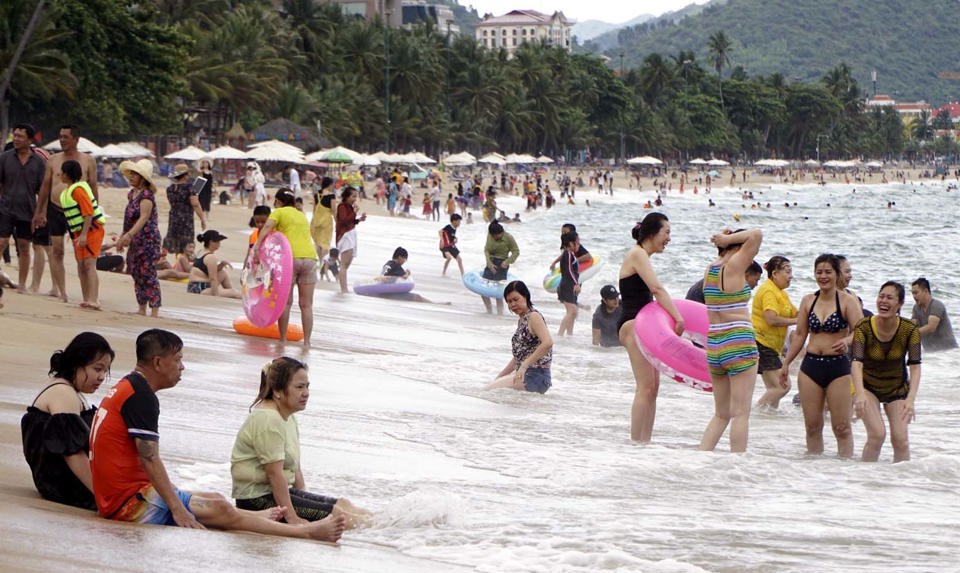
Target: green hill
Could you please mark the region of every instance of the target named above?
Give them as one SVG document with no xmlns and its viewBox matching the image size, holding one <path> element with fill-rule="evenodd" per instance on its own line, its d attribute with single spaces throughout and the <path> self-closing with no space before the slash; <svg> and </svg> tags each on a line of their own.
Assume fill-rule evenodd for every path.
<svg viewBox="0 0 960 573">
<path fill-rule="evenodd" d="M 603 52 L 617 63 L 622 49 L 627 68 L 638 68 L 651 52 L 667 57 L 692 50 L 703 66 L 708 67 L 707 43 L 710 35 L 722 31 L 733 43 L 725 71 L 741 66 L 751 78 L 779 73 L 790 81 L 812 82 L 819 79 L 833 66 L 845 61 L 866 93 L 873 93 L 871 73 L 877 71 L 879 93 L 889 94 L 900 100 L 924 100 L 937 105 L 960 98 L 960 80 L 939 79 L 939 71 L 960 72 L 960 6 L 956 0 L 927 0 L 920 2 L 901 0 L 730 0 L 709 5 L 696 13 L 677 19 L 671 15 L 617 31 L 618 45 Z M 594 44 L 604 44 L 599 37 Z"/>
</svg>

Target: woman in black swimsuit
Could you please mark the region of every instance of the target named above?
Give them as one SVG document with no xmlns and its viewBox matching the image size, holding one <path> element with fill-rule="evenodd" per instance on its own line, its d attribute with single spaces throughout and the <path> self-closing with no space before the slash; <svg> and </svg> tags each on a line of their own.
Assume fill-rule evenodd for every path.
<svg viewBox="0 0 960 573">
<path fill-rule="evenodd" d="M 822 432 L 824 422 L 823 412 L 825 401 L 830 411 L 832 428 L 838 444 L 839 457 L 853 457 L 854 446 L 851 425 L 851 366 L 848 350 L 852 341 L 853 328 L 863 316 L 859 299 L 837 288 L 841 271 L 839 258 L 831 254 L 822 254 L 815 261 L 815 277 L 819 290 L 802 298 L 798 313 L 797 328 L 780 373 L 781 385 L 785 384 L 789 374 L 789 366 L 807 342 L 806 354 L 801 364 L 798 385 L 806 430 L 807 454 L 821 454 L 824 448 Z"/>
<path fill-rule="evenodd" d="M 666 216 L 657 212 L 649 214 L 633 228 L 632 235 L 637 244 L 626 255 L 619 272 L 619 288 L 622 298 L 623 313 L 619 330 L 620 343 L 627 349 L 636 383 L 636 390 L 631 411 L 631 439 L 645 444 L 651 440 L 656 411 L 656 402 L 659 385 L 659 373 L 646 359 L 637 345 L 634 333 L 634 318 L 642 307 L 655 299 L 676 320 L 675 331 L 678 336 L 684 331 L 684 321 L 674 306 L 670 295 L 660 283 L 649 259 L 653 254 L 662 252 L 670 240 L 670 225 Z"/>
<path fill-rule="evenodd" d="M 204 251 L 195 257 L 187 286 L 187 291 L 194 294 L 205 294 L 230 298 L 241 298 L 241 292 L 233 288 L 226 269 L 231 267 L 228 261 L 219 261 L 215 253 L 219 250 L 222 240 L 228 238 L 215 230 L 208 230 L 196 238 L 203 244 Z"/>
</svg>

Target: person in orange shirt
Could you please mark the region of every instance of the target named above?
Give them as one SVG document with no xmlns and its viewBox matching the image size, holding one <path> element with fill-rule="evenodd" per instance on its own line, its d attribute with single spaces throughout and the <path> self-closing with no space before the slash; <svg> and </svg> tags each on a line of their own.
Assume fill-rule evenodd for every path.
<svg viewBox="0 0 960 573">
<path fill-rule="evenodd" d="M 80 307 L 92 310 L 99 310 L 99 285 L 96 264 L 104 238 L 104 215 L 91 188 L 83 179 L 83 171 L 79 162 L 72 160 L 66 160 L 61 167 L 61 181 L 67 186 L 61 194 L 60 201 L 73 242 L 77 262 L 83 300 Z"/>
</svg>

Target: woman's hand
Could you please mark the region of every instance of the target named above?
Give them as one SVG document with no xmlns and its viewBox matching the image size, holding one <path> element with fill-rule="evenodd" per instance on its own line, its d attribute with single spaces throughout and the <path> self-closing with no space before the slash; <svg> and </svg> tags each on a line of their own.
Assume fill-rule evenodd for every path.
<svg viewBox="0 0 960 573">
<path fill-rule="evenodd" d="M 902 414 L 903 420 L 909 423 L 914 420 L 915 416 L 914 400 L 912 398 L 908 398 L 904 400 L 902 408 Z"/>
<path fill-rule="evenodd" d="M 839 339 L 831 345 L 831 350 L 837 354 L 846 354 L 848 350 L 848 345 L 845 339 Z"/>
<path fill-rule="evenodd" d="M 785 389 L 790 389 L 789 376 L 789 365 L 784 363 L 780 370 L 778 381 L 780 386 Z"/>
<path fill-rule="evenodd" d="M 854 396 L 853 402 L 854 410 L 857 419 L 862 418 L 866 408 L 867 400 L 864 392 L 857 392 Z"/>
<path fill-rule="evenodd" d="M 524 385 L 525 374 L 527 370 L 527 366 L 521 364 L 520 366 L 514 374 L 513 387 L 518 390 L 522 390 L 525 388 Z"/>
<path fill-rule="evenodd" d="M 677 336 L 681 336 L 685 329 L 685 323 L 682 317 L 677 319 L 675 323 L 674 331 Z"/>
</svg>

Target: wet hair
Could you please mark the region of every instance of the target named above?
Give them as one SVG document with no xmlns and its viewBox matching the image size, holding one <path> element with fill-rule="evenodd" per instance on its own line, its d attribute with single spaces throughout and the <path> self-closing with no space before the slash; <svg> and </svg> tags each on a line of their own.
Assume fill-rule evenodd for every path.
<svg viewBox="0 0 960 573">
<path fill-rule="evenodd" d="M 294 192 L 290 189 L 286 187 L 281 187 L 276 193 L 275 197 L 275 201 L 280 202 L 282 206 L 287 207 L 291 207 L 295 205 L 296 200 Z"/>
<path fill-rule="evenodd" d="M 62 164 L 61 169 L 62 173 L 70 179 L 72 183 L 75 183 L 81 179 L 83 175 L 82 167 L 76 160 L 67 160 Z"/>
<path fill-rule="evenodd" d="M 265 400 L 275 399 L 276 395 L 286 391 L 294 374 L 300 370 L 308 370 L 308 366 L 304 363 L 293 358 L 284 356 L 275 359 L 265 365 L 261 371 L 260 385 L 257 397 L 251 405 L 250 410 Z"/>
<path fill-rule="evenodd" d="M 782 269 L 785 265 L 790 264 L 790 260 L 783 256 L 777 255 L 770 258 L 767 262 L 763 264 L 763 268 L 767 271 L 768 278 L 772 278 L 772 274 L 776 271 Z"/>
<path fill-rule="evenodd" d="M 562 229 L 566 228 L 567 229 L 571 232 L 576 232 L 576 228 L 575 224 L 571 223 L 564 223 L 561 228 Z"/>
<path fill-rule="evenodd" d="M 814 269 L 823 263 L 829 263 L 830 265 L 838 276 L 838 278 L 841 273 L 840 266 L 840 259 L 834 254 L 825 253 L 818 256 L 815 260 Z"/>
<path fill-rule="evenodd" d="M 638 245 L 642 243 L 645 239 L 655 236 L 662 229 L 663 225 L 668 219 L 664 213 L 654 212 L 645 216 L 642 221 L 638 222 L 631 231 L 632 236 Z"/>
<path fill-rule="evenodd" d="M 575 241 L 579 238 L 578 234 L 574 231 L 570 231 L 561 235 L 561 248 L 566 249 L 569 244 Z"/>
<path fill-rule="evenodd" d="M 74 384 L 77 370 L 94 362 L 104 355 L 108 355 L 112 362 L 115 357 L 115 353 L 105 338 L 97 333 L 89 332 L 81 332 L 70 341 L 66 348 L 54 352 L 50 358 L 50 369 L 48 374 L 53 377 L 64 379 Z"/>
<path fill-rule="evenodd" d="M 36 134 L 36 130 L 34 126 L 28 123 L 19 123 L 14 125 L 11 132 L 18 130 L 24 130 L 28 138 L 28 139 L 32 140 Z"/>
<path fill-rule="evenodd" d="M 406 249 L 402 247 L 397 247 L 394 252 L 392 258 L 395 259 L 401 257 L 407 259 L 409 258 L 408 253 Z"/>
<path fill-rule="evenodd" d="M 488 229 L 488 233 L 491 235 L 498 235 L 504 233 L 504 228 L 498 221 L 494 221 L 489 224 Z"/>
<path fill-rule="evenodd" d="M 752 274 L 761 275 L 763 272 L 763 268 L 754 259 L 745 272 L 747 274 Z"/>
<path fill-rule="evenodd" d="M 896 281 L 886 281 L 886 282 L 882 284 L 878 292 L 882 292 L 883 289 L 887 287 L 893 287 L 897 291 L 897 295 L 898 301 L 902 306 L 905 301 L 905 289 L 904 285 Z"/>
<path fill-rule="evenodd" d="M 261 205 L 255 207 L 252 215 L 249 222 L 249 227 L 256 227 L 256 223 L 255 218 L 258 216 L 266 216 L 268 217 L 271 213 L 271 209 L 269 206 Z"/>
<path fill-rule="evenodd" d="M 717 247 L 718 251 L 718 255 L 721 256 L 731 249 L 739 247 L 744 243 L 740 242 L 742 243 L 737 243 L 731 244 L 725 247 Z M 740 229 L 736 229 L 729 234 L 734 234 L 746 230 L 742 228 Z"/>
<path fill-rule="evenodd" d="M 156 357 L 171 355 L 183 349 L 183 342 L 181 338 L 172 332 L 160 329 L 150 329 L 143 332 L 137 337 L 136 344 L 136 355 L 138 364 L 144 364 Z"/>
<path fill-rule="evenodd" d="M 341 201 L 346 202 L 352 194 L 356 192 L 356 189 L 352 186 L 347 185 L 341 192 Z"/>
<path fill-rule="evenodd" d="M 929 282 L 925 277 L 920 277 L 911 283 L 911 286 L 918 286 L 926 290 L 926 291 L 931 292 L 931 287 Z"/>
<path fill-rule="evenodd" d="M 80 134 L 80 130 L 78 126 L 74 124 L 64 124 L 59 127 L 59 131 L 65 130 L 69 130 L 71 137 L 78 138 Z"/>
<path fill-rule="evenodd" d="M 450 215 L 450 221 L 451 223 L 457 221 L 462 220 L 462 216 L 459 214 L 455 213 Z"/>
<path fill-rule="evenodd" d="M 516 292 L 525 298 L 529 309 L 533 307 L 530 290 L 524 282 L 519 280 L 514 280 L 507 284 L 503 292 L 504 300 L 510 293 Z"/>
</svg>

